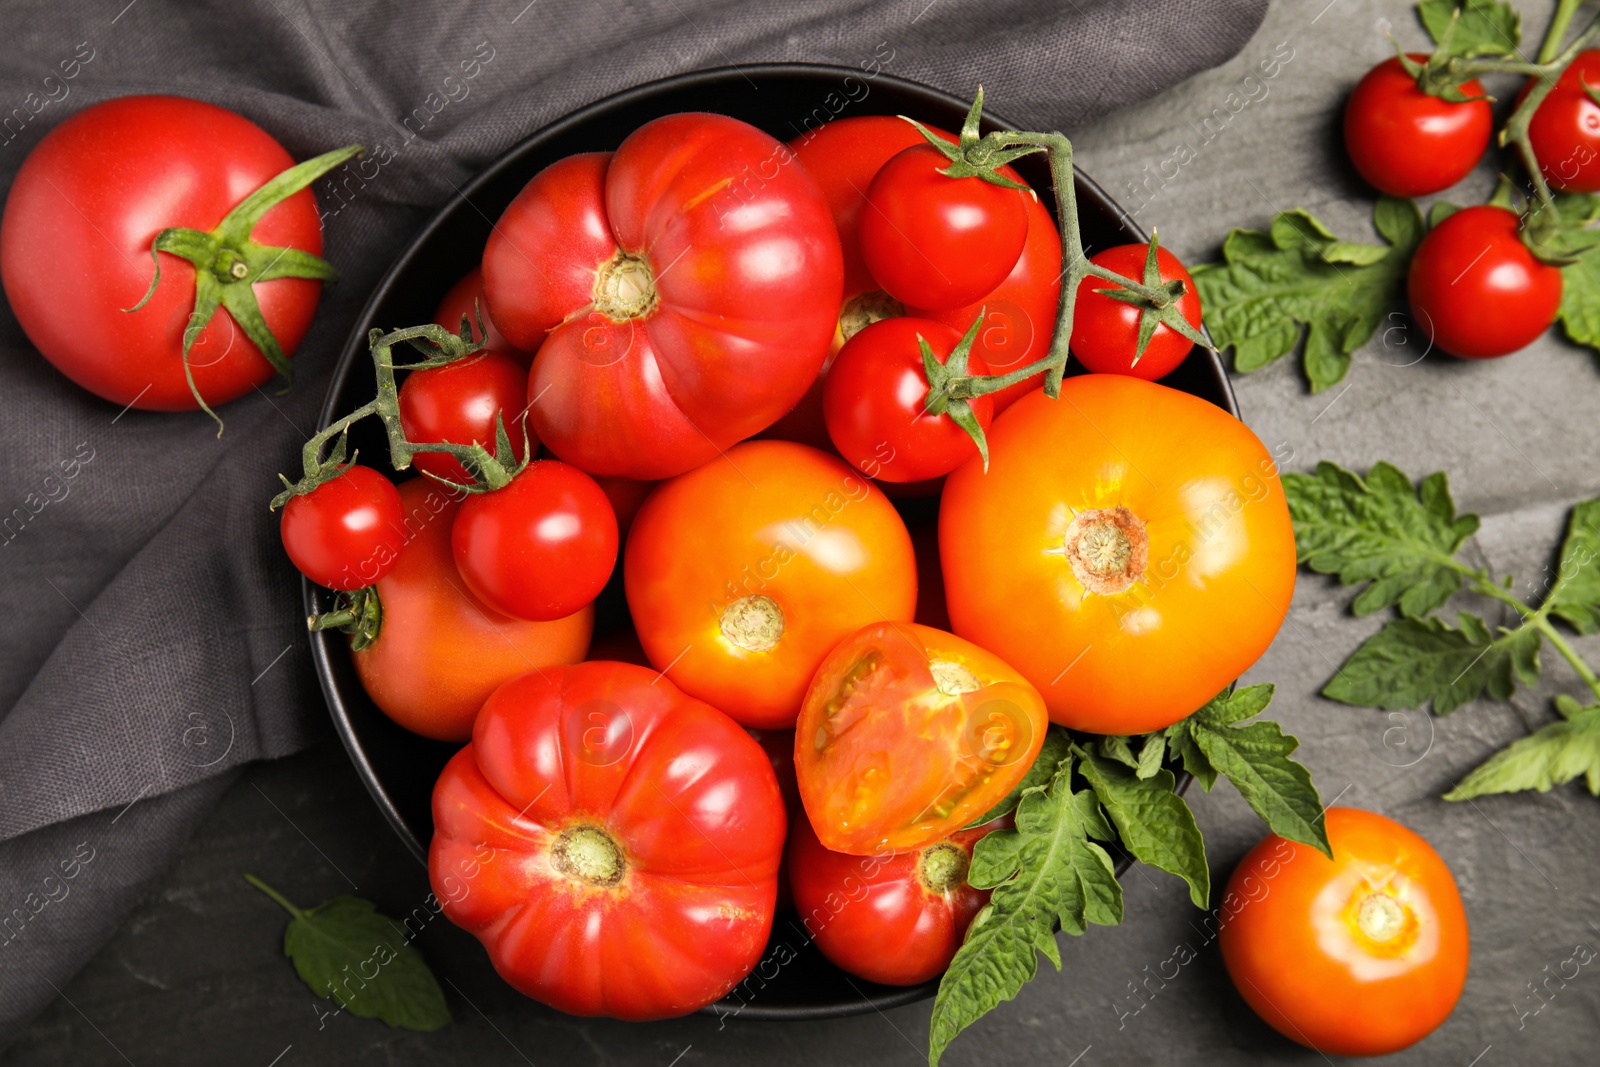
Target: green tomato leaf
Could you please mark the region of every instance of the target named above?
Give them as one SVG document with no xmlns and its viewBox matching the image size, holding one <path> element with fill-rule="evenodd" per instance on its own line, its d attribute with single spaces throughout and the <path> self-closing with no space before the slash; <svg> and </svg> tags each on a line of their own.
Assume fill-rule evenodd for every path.
<svg viewBox="0 0 1600 1067">
<path fill-rule="evenodd" d="M 1218 348 L 1234 348 L 1235 368 L 1243 373 L 1261 368 L 1291 351 L 1305 333 L 1304 365 L 1313 393 L 1327 388 L 1345 377 L 1353 350 L 1366 343 L 1390 313 L 1404 306 L 1406 275 L 1411 255 L 1424 234 L 1421 215 L 1413 201 L 1384 197 L 1375 208 L 1374 223 L 1389 245 L 1368 245 L 1338 240 L 1318 219 L 1299 209 L 1278 214 L 1267 232 L 1234 229 L 1223 244 L 1223 262 L 1196 267 L 1192 273 L 1201 296 L 1206 323 Z"/>
<path fill-rule="evenodd" d="M 1434 714 L 1446 714 L 1487 692 L 1497 699 L 1509 699 L 1519 678 L 1527 686 L 1538 680 L 1541 634 L 1529 624 L 1495 635 L 1483 621 L 1463 611 L 1456 630 L 1438 618 L 1393 620 L 1362 644 L 1321 692 L 1342 703 L 1390 710 L 1422 706 L 1431 702 Z"/>
<path fill-rule="evenodd" d="M 1551 613 L 1563 619 L 1581 634 L 1600 632 L 1600 499 L 1580 503 L 1573 509 L 1562 548 L 1557 576 L 1547 599 Z"/>
<path fill-rule="evenodd" d="M 1072 745 L 1071 738 L 1064 728 L 1052 724 L 1048 728 L 1040 752 L 1021 781 L 1000 801 L 965 828 L 981 826 L 1015 810 L 1024 792 L 1045 787 L 1050 782 L 1062 760 L 1069 754 Z"/>
<path fill-rule="evenodd" d="M 1533 790 L 1544 792 L 1582 776 L 1591 795 L 1600 795 L 1600 705 L 1574 709 L 1571 705 L 1577 703 L 1567 698 L 1568 704 L 1560 709 L 1564 718 L 1508 745 L 1466 776 L 1444 799 L 1456 802 L 1488 794 Z"/>
<path fill-rule="evenodd" d="M 1164 768 L 1144 779 L 1119 762 L 1108 760 L 1078 748 L 1079 768 L 1115 827 L 1121 842 L 1137 860 L 1182 878 L 1188 883 L 1192 902 L 1199 908 L 1207 907 L 1210 883 L 1203 841 L 1188 804 L 1174 792 L 1175 776 Z"/>
<path fill-rule="evenodd" d="M 1190 719 L 1184 719 L 1166 728 L 1163 733 L 1166 748 L 1201 785 L 1204 791 L 1210 792 L 1219 773 L 1194 741 L 1190 728 Z"/>
<path fill-rule="evenodd" d="M 1445 43 L 1452 16 L 1459 10 L 1459 21 L 1449 39 L 1449 50 L 1452 55 L 1465 57 L 1515 54 L 1521 39 L 1520 15 L 1515 8 L 1499 0 L 1422 0 L 1417 5 L 1418 15 L 1424 27 L 1437 44 Z"/>
<path fill-rule="evenodd" d="M 1154 777 L 1161 769 L 1165 760 L 1167 747 L 1164 733 L 1158 733 L 1147 737 L 1139 754 L 1136 766 L 1137 778 L 1148 779 Z"/>
<path fill-rule="evenodd" d="M 1479 526 L 1475 514 L 1457 516 L 1444 473 L 1431 474 L 1414 488 L 1409 478 L 1387 462 L 1375 464 L 1365 479 L 1325 460 L 1313 475 L 1291 472 L 1282 476 L 1301 562 L 1320 573 L 1337 575 L 1344 585 L 1371 582 L 1355 599 L 1351 608 L 1359 616 L 1396 604 L 1406 617 L 1421 618 L 1445 603 L 1461 586 L 1466 567 L 1453 556 Z"/>
<path fill-rule="evenodd" d="M 1562 290 L 1558 318 L 1567 337 L 1574 343 L 1600 350 L 1600 248 L 1595 245 L 1595 231 L 1587 225 L 1600 216 L 1600 196 L 1562 193 L 1556 195 L 1555 200 L 1561 223 L 1547 239 L 1553 253 L 1570 255 L 1574 260 L 1562 267 Z"/>
</svg>

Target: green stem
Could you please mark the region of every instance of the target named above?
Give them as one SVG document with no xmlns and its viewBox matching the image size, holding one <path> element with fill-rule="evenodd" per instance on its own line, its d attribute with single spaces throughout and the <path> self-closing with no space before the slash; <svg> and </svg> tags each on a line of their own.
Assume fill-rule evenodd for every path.
<svg viewBox="0 0 1600 1067">
<path fill-rule="evenodd" d="M 1556 10 L 1548 27 L 1537 57 L 1539 63 L 1547 63 L 1554 59 L 1561 51 L 1561 43 L 1567 33 L 1573 18 L 1585 0 L 1559 0 Z"/>
<path fill-rule="evenodd" d="M 1561 633 L 1541 612 L 1534 620 L 1534 624 L 1544 636 L 1569 664 L 1595 695 L 1600 700 L 1600 677 L 1581 657 Z"/>
<path fill-rule="evenodd" d="M 1474 591 L 1512 607 L 1522 617 L 1522 626 L 1532 626 L 1540 632 L 1569 664 L 1596 696 L 1600 699 L 1600 678 L 1547 617 L 1553 602 L 1547 601 L 1537 609 L 1531 607 L 1513 593 L 1491 579 L 1486 571 L 1471 568 L 1458 562 L 1456 568 L 1471 579 Z"/>
<path fill-rule="evenodd" d="M 247 872 L 242 875 L 246 881 L 274 901 L 295 918 L 300 919 L 305 918 L 305 912 L 299 908 L 277 891 L 252 874 Z"/>
</svg>

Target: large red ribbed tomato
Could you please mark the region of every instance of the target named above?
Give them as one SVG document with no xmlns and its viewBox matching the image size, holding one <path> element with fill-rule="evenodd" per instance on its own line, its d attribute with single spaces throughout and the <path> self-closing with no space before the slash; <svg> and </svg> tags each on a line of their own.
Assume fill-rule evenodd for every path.
<svg viewBox="0 0 1600 1067">
<path fill-rule="evenodd" d="M 786 146 L 757 129 L 728 117 L 695 113 L 666 116 L 641 126 L 612 154 L 568 156 L 535 176 L 502 215 L 484 251 L 484 287 L 494 321 L 512 344 L 537 351 L 529 382 L 530 421 L 539 438 L 559 457 L 591 473 L 651 480 L 683 473 L 774 422 L 806 392 L 827 353 L 843 288 L 838 235 L 818 187 Z"/>
<path fill-rule="evenodd" d="M 482 940 L 498 972 L 517 990 L 568 1013 L 641 1020 L 686 1014 L 721 997 L 744 977 L 761 957 L 771 925 L 786 827 L 778 784 L 762 746 L 723 713 L 685 695 L 658 673 L 629 663 L 591 662 L 530 672 L 505 684 L 488 699 L 476 721 L 472 743 L 450 760 L 434 789 L 430 880 L 447 916 Z"/>
</svg>

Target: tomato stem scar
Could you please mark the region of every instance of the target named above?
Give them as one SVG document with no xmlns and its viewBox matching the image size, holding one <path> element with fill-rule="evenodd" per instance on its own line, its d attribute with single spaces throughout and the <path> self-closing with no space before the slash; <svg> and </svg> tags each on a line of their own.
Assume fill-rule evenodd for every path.
<svg viewBox="0 0 1600 1067">
<path fill-rule="evenodd" d="M 777 645 L 784 631 L 784 614 L 776 601 L 764 595 L 756 594 L 735 600 L 724 609 L 720 617 L 719 624 L 722 635 L 736 646 L 747 651 L 760 652 L 768 651 Z"/>
<path fill-rule="evenodd" d="M 1142 577 L 1148 562 L 1148 538 L 1143 522 L 1124 506 L 1106 509 L 1090 509 L 1080 512 L 1068 526 L 1064 536 L 1065 553 L 1074 575 L 1088 592 L 1103 595 L 1113 595 L 1125 591 Z"/>
<path fill-rule="evenodd" d="M 596 269 L 593 291 L 593 307 L 615 323 L 623 323 L 645 317 L 654 311 L 659 299 L 654 277 L 648 262 L 641 257 L 619 250 L 611 258 Z"/>
<path fill-rule="evenodd" d="M 964 883 L 969 865 L 967 854 L 959 847 L 945 840 L 923 850 L 918 864 L 918 876 L 924 887 L 930 892 L 938 894 L 949 892 Z"/>
<path fill-rule="evenodd" d="M 1403 909 L 1393 897 L 1380 892 L 1372 892 L 1363 899 L 1357 908 L 1357 924 L 1364 935 L 1375 942 L 1382 943 L 1392 941 L 1404 931 L 1406 923 Z"/>
<path fill-rule="evenodd" d="M 600 887 L 614 886 L 621 881 L 626 870 L 626 864 L 620 848 L 609 834 L 598 826 L 581 825 L 568 828 L 559 835 L 551 850 L 552 863 L 558 871 L 567 876 Z"/>
</svg>

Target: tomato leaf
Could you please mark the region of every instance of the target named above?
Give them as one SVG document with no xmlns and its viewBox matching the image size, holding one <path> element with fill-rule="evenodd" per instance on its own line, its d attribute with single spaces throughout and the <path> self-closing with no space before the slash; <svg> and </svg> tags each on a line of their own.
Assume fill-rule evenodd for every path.
<svg viewBox="0 0 1600 1067">
<path fill-rule="evenodd" d="M 1353 600 L 1352 611 L 1361 616 L 1395 604 L 1409 618 L 1422 618 L 1460 589 L 1466 567 L 1453 556 L 1479 526 L 1476 514 L 1457 515 L 1443 472 L 1430 475 L 1414 488 L 1409 478 L 1387 462 L 1375 464 L 1365 479 L 1325 460 L 1313 475 L 1290 472 L 1283 476 L 1300 562 L 1320 573 L 1337 575 L 1343 584 L 1371 583 Z"/>
<path fill-rule="evenodd" d="M 1544 792 L 1582 776 L 1591 795 L 1600 795 L 1600 704 L 1582 708 L 1570 696 L 1557 699 L 1557 708 L 1564 718 L 1508 745 L 1470 773 L 1453 789 L 1444 795 L 1444 800 L 1461 801 L 1488 794 L 1513 792 L 1532 789 Z"/>
<path fill-rule="evenodd" d="M 1164 734 L 1159 733 L 1148 736 L 1139 754 L 1136 770 L 1137 778 L 1148 779 L 1156 775 L 1162 767 L 1166 756 L 1166 744 Z"/>
<path fill-rule="evenodd" d="M 1547 598 L 1550 612 L 1566 621 L 1581 634 L 1600 632 L 1600 499 L 1580 503 L 1573 509 L 1563 545 L 1556 579 Z"/>
<path fill-rule="evenodd" d="M 1218 348 L 1234 347 L 1234 369 L 1246 373 L 1270 364 L 1291 351 L 1305 334 L 1303 365 L 1313 393 L 1342 381 L 1350 364 L 1350 353 L 1367 342 L 1389 314 L 1404 307 L 1406 275 L 1411 256 L 1423 235 L 1422 217 L 1414 202 L 1384 196 L 1375 208 L 1374 224 L 1389 245 L 1367 245 L 1341 241 L 1311 214 L 1299 209 L 1278 213 L 1267 232 L 1234 229 L 1223 243 L 1223 262 L 1199 266 L 1191 271 L 1201 295 L 1206 323 Z"/>
<path fill-rule="evenodd" d="M 1464 57 L 1514 54 L 1521 40 L 1520 14 L 1510 5 L 1499 0 L 1422 0 L 1417 6 L 1418 15 L 1424 27 L 1436 43 L 1444 45 L 1452 17 L 1459 10 L 1459 21 L 1449 39 L 1449 50 L 1452 55 Z"/>
<path fill-rule="evenodd" d="M 1197 908 L 1207 907 L 1210 884 L 1203 839 L 1186 802 L 1174 792 L 1175 776 L 1164 768 L 1144 779 L 1124 765 L 1078 747 L 1079 769 L 1115 826 L 1120 841 L 1137 860 L 1186 880 L 1192 901 Z"/>
<path fill-rule="evenodd" d="M 1006 796 L 983 815 L 964 828 L 981 826 L 1015 810 L 1024 792 L 1045 787 L 1050 782 L 1061 762 L 1068 754 L 1072 746 L 1071 738 L 1065 729 L 1052 724 L 1048 728 L 1040 752 L 1024 777 Z"/>
<path fill-rule="evenodd" d="M 1486 692 L 1500 700 L 1509 699 L 1519 678 L 1528 686 L 1538 681 L 1541 634 L 1531 624 L 1496 634 L 1479 618 L 1462 611 L 1457 629 L 1436 618 L 1393 620 L 1359 647 L 1322 691 L 1325 696 L 1343 703 L 1389 710 L 1421 706 L 1431 702 L 1434 714 L 1446 714 Z"/>
<path fill-rule="evenodd" d="M 1116 925 L 1122 921 L 1122 894 L 1109 853 L 1089 838 L 1110 839 L 1112 835 L 1093 792 L 1071 790 L 1072 760 L 1063 760 L 1046 788 L 1024 794 L 1016 810 L 1016 829 L 991 832 L 976 845 L 968 879 L 974 886 L 993 887 L 991 899 L 974 920 L 940 984 L 930 1023 L 929 1065 L 935 1067 L 948 1043 L 970 1024 L 1005 1000 L 1010 1000 L 1035 973 L 1041 952 L 1060 970 L 1061 959 L 1054 929 L 1082 935 L 1089 924 Z"/>
</svg>

